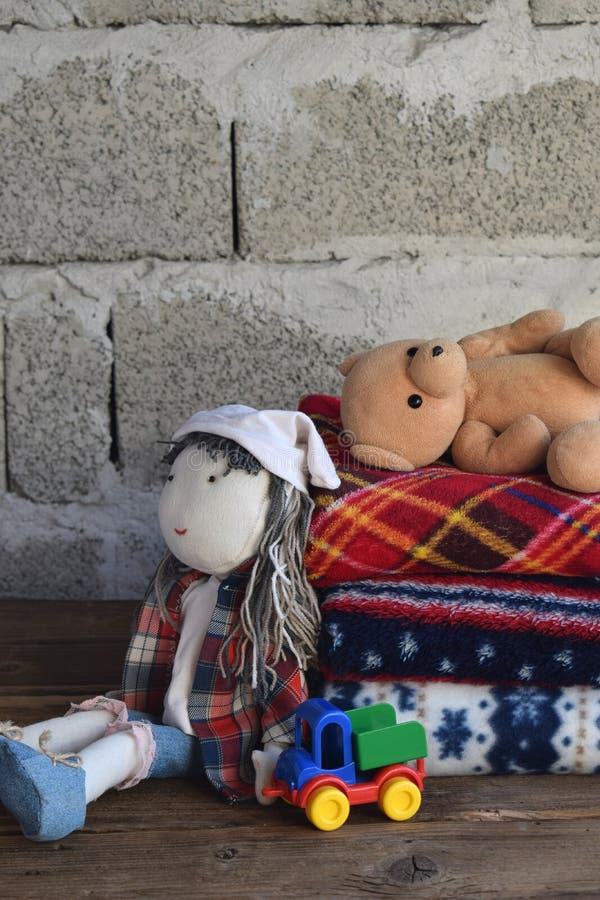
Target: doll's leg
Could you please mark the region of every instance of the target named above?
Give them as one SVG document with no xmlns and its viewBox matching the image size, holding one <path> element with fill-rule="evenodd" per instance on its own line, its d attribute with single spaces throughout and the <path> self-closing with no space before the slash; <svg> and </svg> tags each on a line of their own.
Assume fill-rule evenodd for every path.
<svg viewBox="0 0 600 900">
<path fill-rule="evenodd" d="M 122 702 L 101 697 L 87 701 L 64 718 L 50 720 L 20 729 L 14 726 L 4 729 L 4 736 L 0 736 L 0 802 L 13 813 L 26 837 L 35 840 L 56 840 L 83 826 L 87 801 L 94 799 L 109 787 L 116 786 L 140 768 L 140 747 L 144 742 L 153 745 L 151 733 L 146 739 L 143 734 L 137 740 L 130 734 L 114 735 L 109 745 L 102 738 L 108 723 L 113 725 L 126 719 L 127 710 Z"/>
<path fill-rule="evenodd" d="M 33 841 L 56 840 L 83 826 L 85 819 L 85 772 L 80 766 L 77 757 L 71 756 L 64 762 L 54 764 L 50 757 L 21 741 L 0 737 L 0 801 L 16 818 L 24 835 Z"/>
<path fill-rule="evenodd" d="M 102 696 L 98 696 L 79 704 L 72 704 L 66 715 L 26 726 L 21 731 L 20 740 L 36 750 L 41 750 L 40 738 L 42 738 L 43 750 L 52 753 L 77 753 L 82 749 L 103 736 L 107 727 L 115 721 L 125 721 L 127 717 L 127 709 L 122 701 Z"/>
<path fill-rule="evenodd" d="M 94 800 L 111 788 L 123 789 L 131 787 L 147 778 L 186 777 L 191 778 L 203 774 L 199 741 L 195 736 L 186 734 L 176 727 L 162 725 L 145 714 L 130 710 L 128 721 L 118 720 L 108 726 L 103 737 L 81 751 L 79 755 L 86 777 L 86 803 Z"/>
<path fill-rule="evenodd" d="M 25 836 L 36 841 L 56 840 L 82 827 L 85 821 L 86 805 L 111 788 L 123 789 L 149 777 L 190 777 L 202 772 L 198 739 L 173 727 L 150 723 L 142 714 L 131 712 L 132 721 L 127 721 L 122 714 L 103 729 L 103 735 L 75 753 L 56 749 L 51 751 L 42 731 L 42 751 L 33 749 L 26 741 L 0 737 L 0 801 L 16 818 Z M 78 729 L 78 718 L 88 716 L 95 721 L 100 710 L 93 709 L 71 715 Z M 39 733 L 39 728 L 28 735 L 32 741 Z M 65 735 L 64 731 L 61 740 L 57 739 L 53 746 L 59 747 Z M 62 732 L 64 723 L 60 718 L 57 727 Z"/>
<path fill-rule="evenodd" d="M 197 779 L 203 779 L 203 767 L 199 740 L 193 735 L 186 734 L 176 727 L 160 724 L 158 719 L 136 711 L 129 711 L 129 718 L 130 722 L 149 722 L 154 740 L 154 757 L 146 777 L 153 778 L 179 777 Z"/>
<path fill-rule="evenodd" d="M 53 753 L 78 752 L 84 747 L 101 737 L 114 719 L 114 715 L 108 710 L 91 710 L 87 712 L 78 712 L 71 716 L 52 719 L 26 726 L 22 730 L 22 741 L 36 751 L 40 749 L 40 738 L 45 749 Z"/>
<path fill-rule="evenodd" d="M 84 826 L 86 812 L 86 805 L 110 788 L 129 782 L 137 776 L 144 777 L 145 760 L 140 748 L 145 742 L 150 749 L 153 743 L 151 735 L 143 734 L 141 728 L 134 731 L 114 733 L 93 743 L 78 754 L 40 753 L 23 742 L 0 738 L 0 801 L 15 816 L 25 836 L 31 840 L 42 841 L 57 840 Z"/>
</svg>

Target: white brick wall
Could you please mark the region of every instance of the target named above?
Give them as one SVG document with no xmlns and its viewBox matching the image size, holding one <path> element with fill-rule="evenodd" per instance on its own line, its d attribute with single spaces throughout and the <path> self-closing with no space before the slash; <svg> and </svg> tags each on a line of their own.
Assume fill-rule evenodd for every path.
<svg viewBox="0 0 600 900">
<path fill-rule="evenodd" d="M 180 419 L 201 406 L 233 401 L 291 407 L 303 391 L 339 391 L 338 362 L 351 350 L 401 336 L 459 335 L 545 305 L 563 309 L 570 324 L 600 313 L 600 65 L 600 6 L 597 2 L 561 3 L 550 0 L 411 0 L 179 2 L 95 0 L 9 0 L 0 6 L 0 345 L 3 424 L 0 428 L 0 592 L 26 596 L 134 596 L 140 594 L 161 550 L 155 515 L 161 445 Z"/>
</svg>

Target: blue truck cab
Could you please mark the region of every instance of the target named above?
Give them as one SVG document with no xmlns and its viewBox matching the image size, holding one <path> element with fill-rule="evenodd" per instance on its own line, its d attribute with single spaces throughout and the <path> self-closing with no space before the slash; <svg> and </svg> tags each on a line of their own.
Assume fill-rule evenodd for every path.
<svg viewBox="0 0 600 900">
<path fill-rule="evenodd" d="M 354 785 L 358 778 L 352 750 L 352 724 L 347 715 L 327 701 L 319 698 L 305 701 L 298 706 L 296 712 L 295 737 L 295 746 L 283 752 L 278 760 L 274 776 L 276 780 L 280 779 L 286 782 L 292 790 L 298 790 L 309 780 L 324 773 L 340 778 L 348 785 Z"/>
</svg>

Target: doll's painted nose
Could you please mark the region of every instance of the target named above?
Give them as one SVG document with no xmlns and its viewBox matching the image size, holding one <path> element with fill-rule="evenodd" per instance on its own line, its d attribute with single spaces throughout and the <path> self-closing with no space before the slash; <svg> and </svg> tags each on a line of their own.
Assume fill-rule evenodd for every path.
<svg viewBox="0 0 600 900">
<path fill-rule="evenodd" d="M 181 529 L 179 529 L 175 528 L 174 530 L 176 534 L 182 536 L 187 532 L 187 528 Z"/>
</svg>

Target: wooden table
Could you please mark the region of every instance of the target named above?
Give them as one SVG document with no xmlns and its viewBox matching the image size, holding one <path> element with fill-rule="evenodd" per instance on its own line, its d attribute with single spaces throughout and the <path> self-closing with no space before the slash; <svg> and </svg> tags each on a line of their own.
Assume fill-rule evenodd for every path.
<svg viewBox="0 0 600 900">
<path fill-rule="evenodd" d="M 410 823 L 391 823 L 374 807 L 354 807 L 344 828 L 327 835 L 310 827 L 301 811 L 281 804 L 266 809 L 254 804 L 228 805 L 210 791 L 180 780 L 148 781 L 129 791 L 110 792 L 89 807 L 85 829 L 57 842 L 38 844 L 24 840 L 11 816 L 0 807 L 0 897 L 12 900 L 30 898 L 121 898 L 320 897 L 409 896 L 418 898 L 600 897 L 600 776 L 485 777 L 428 779 L 420 812 Z M 69 701 L 94 695 L 116 685 L 134 608 L 133 603 L 0 601 L 0 716 L 23 724 L 63 712 Z"/>
</svg>

